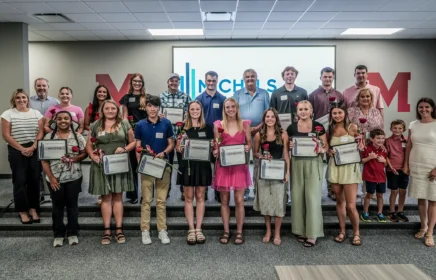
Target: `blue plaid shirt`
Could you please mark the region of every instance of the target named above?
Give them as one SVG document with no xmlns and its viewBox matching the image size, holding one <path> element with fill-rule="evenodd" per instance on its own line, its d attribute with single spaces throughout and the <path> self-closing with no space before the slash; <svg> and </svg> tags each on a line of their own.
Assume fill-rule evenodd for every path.
<svg viewBox="0 0 436 280">
<path fill-rule="evenodd" d="M 161 108 L 184 108 L 185 114 L 188 109 L 189 104 L 191 100 L 190 96 L 183 92 L 179 91 L 178 91 L 174 94 L 173 94 L 167 90 L 160 95 L 161 104 Z M 178 133 L 178 129 L 176 125 L 172 125 L 173 129 L 174 137 L 176 138 Z"/>
</svg>

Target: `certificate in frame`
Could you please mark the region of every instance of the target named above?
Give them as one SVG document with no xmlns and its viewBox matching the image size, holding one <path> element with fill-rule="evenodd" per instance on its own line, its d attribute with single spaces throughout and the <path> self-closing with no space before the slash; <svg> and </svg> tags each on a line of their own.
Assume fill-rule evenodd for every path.
<svg viewBox="0 0 436 280">
<path fill-rule="evenodd" d="M 358 148 L 358 144 L 354 142 L 350 143 L 348 143 L 336 145 L 331 147 L 335 152 L 333 157 L 335 162 L 335 166 L 340 166 L 349 164 L 360 163 L 362 162 L 361 154 Z"/>
<path fill-rule="evenodd" d="M 292 124 L 292 114 L 290 113 L 281 113 L 283 114 L 278 114 L 281 126 L 285 131 L 288 127 L 288 126 Z"/>
<path fill-rule="evenodd" d="M 42 140 L 38 140 L 37 145 L 37 158 L 39 161 L 42 160 L 60 160 L 62 156 L 63 156 L 67 154 L 67 141 L 64 139 L 46 139 Z"/>
<path fill-rule="evenodd" d="M 285 160 L 279 159 L 270 159 L 272 160 L 265 159 L 261 159 L 260 163 L 260 167 L 259 178 L 263 180 L 279 180 L 281 181 L 285 179 L 286 173 L 286 164 Z"/>
<path fill-rule="evenodd" d="M 102 160 L 103 162 L 103 166 L 105 175 L 111 175 L 123 173 L 128 173 L 129 171 L 129 158 L 128 153 L 122 153 L 120 154 L 104 155 Z"/>
<path fill-rule="evenodd" d="M 211 146 L 210 141 L 208 140 L 186 139 L 184 143 L 185 144 L 183 154 L 183 160 L 199 161 L 203 161 L 210 162 Z"/>
<path fill-rule="evenodd" d="M 184 109 L 182 108 L 176 108 L 166 107 L 162 107 L 162 113 L 166 119 L 167 118 L 172 124 L 176 124 L 178 122 L 183 122 L 184 118 Z"/>
<path fill-rule="evenodd" d="M 247 164 L 248 162 L 248 156 L 247 158 L 248 153 L 245 152 L 245 145 L 241 144 L 237 145 L 233 145 L 221 146 L 219 148 L 219 155 L 220 165 L 223 167 L 235 166 L 240 165 Z M 244 155 L 242 158 L 242 154 Z"/>
<path fill-rule="evenodd" d="M 138 165 L 137 172 L 141 174 L 147 175 L 158 179 L 162 179 L 167 165 L 166 161 L 162 159 L 153 157 L 145 154 L 143 154 Z"/>
<path fill-rule="evenodd" d="M 316 157 L 319 155 L 315 152 L 316 142 L 313 141 L 313 137 L 305 136 L 294 136 L 296 137 L 292 137 L 292 141 L 294 144 L 291 155 L 295 157 L 307 157 L 311 158 Z"/>
<path fill-rule="evenodd" d="M 323 126 L 326 131 L 328 130 L 329 122 L 329 114 L 327 114 L 323 116 L 315 120 L 315 121 L 320 123 L 322 126 L 323 124 Z"/>
</svg>

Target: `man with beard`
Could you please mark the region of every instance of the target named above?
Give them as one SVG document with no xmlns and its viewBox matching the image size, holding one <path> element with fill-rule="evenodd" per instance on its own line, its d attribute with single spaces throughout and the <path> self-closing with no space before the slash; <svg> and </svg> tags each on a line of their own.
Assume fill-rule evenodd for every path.
<svg viewBox="0 0 436 280">
<path fill-rule="evenodd" d="M 49 87 L 48 80 L 44 78 L 37 78 L 34 82 L 34 87 L 36 94 L 36 95 L 30 97 L 30 108 L 37 110 L 43 115 L 44 115 L 47 110 L 50 106 L 59 104 L 59 102 L 56 98 L 48 96 L 48 91 Z"/>
<path fill-rule="evenodd" d="M 253 69 L 248 69 L 244 71 L 243 76 L 245 87 L 235 92 L 233 98 L 239 103 L 241 116 L 242 119 L 251 121 L 251 129 L 252 143 L 254 143 L 254 137 L 257 132 L 259 132 L 262 126 L 262 118 L 264 111 L 268 109 L 270 101 L 269 95 L 266 90 L 257 87 L 257 72 Z M 253 183 L 257 182 L 257 168 L 259 160 L 253 156 L 254 165 L 253 172 Z M 249 198 L 250 189 L 246 187 L 244 195 L 244 199 L 246 202 Z M 254 184 L 254 193 L 258 187 Z M 252 145 L 252 151 L 254 156 L 254 145 Z"/>
</svg>

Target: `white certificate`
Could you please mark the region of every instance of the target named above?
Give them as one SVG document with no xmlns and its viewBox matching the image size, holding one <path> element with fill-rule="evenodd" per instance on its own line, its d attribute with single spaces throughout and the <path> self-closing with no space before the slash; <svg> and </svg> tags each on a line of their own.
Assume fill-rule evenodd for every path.
<svg viewBox="0 0 436 280">
<path fill-rule="evenodd" d="M 162 108 L 162 113 L 166 119 L 167 118 L 172 124 L 176 124 L 178 122 L 183 122 L 184 118 L 184 109 L 182 108 L 174 108 L 164 107 L 166 108 Z"/>
<path fill-rule="evenodd" d="M 229 166 L 231 166 L 247 164 L 247 156 L 245 150 L 244 145 L 231 145 L 227 146 L 221 146 L 219 147 L 219 151 L 220 165 L 224 167 Z"/>
<path fill-rule="evenodd" d="M 290 113 L 284 113 L 282 114 L 278 114 L 282 129 L 286 130 L 291 123 L 292 125 L 292 114 Z"/>
<path fill-rule="evenodd" d="M 306 137 L 300 136 L 302 137 L 292 137 L 292 140 L 294 144 L 294 148 L 292 150 L 292 156 L 297 157 L 315 157 L 319 155 L 315 152 L 316 144 L 317 144 L 313 139 L 313 137 Z"/>
<path fill-rule="evenodd" d="M 326 114 L 325 116 L 318 118 L 320 119 L 315 120 L 315 121 L 320 123 L 322 126 L 323 124 L 323 126 L 326 131 L 328 130 L 329 122 L 329 114 Z"/>
<path fill-rule="evenodd" d="M 267 180 L 283 180 L 285 179 L 286 171 L 286 162 L 283 160 L 273 159 L 269 160 L 265 159 L 261 159 L 260 164 L 260 171 L 259 173 L 260 179 Z"/>
<path fill-rule="evenodd" d="M 141 158 L 138 167 L 137 172 L 146 175 L 161 179 L 163 178 L 164 172 L 167 164 L 165 160 L 158 158 L 154 158 L 151 156 L 143 154 Z"/>
<path fill-rule="evenodd" d="M 110 175 L 129 172 L 129 160 L 128 153 L 120 153 L 122 154 L 117 154 L 107 155 L 103 156 L 103 163 L 104 171 L 105 175 Z"/>
<path fill-rule="evenodd" d="M 67 151 L 67 141 L 64 139 L 51 139 L 49 140 L 38 140 L 37 145 L 37 156 L 38 160 L 60 160 L 62 156 L 66 155 Z"/>
<path fill-rule="evenodd" d="M 334 158 L 336 166 L 358 163 L 362 162 L 361 161 L 361 155 L 359 150 L 358 149 L 357 143 L 353 142 L 352 143 L 342 144 L 330 147 L 335 151 L 334 156 Z"/>
<path fill-rule="evenodd" d="M 204 140 L 186 139 L 184 142 L 185 147 L 184 148 L 183 159 L 187 160 L 200 161 L 210 161 L 210 149 L 211 145 L 209 140 Z"/>
</svg>

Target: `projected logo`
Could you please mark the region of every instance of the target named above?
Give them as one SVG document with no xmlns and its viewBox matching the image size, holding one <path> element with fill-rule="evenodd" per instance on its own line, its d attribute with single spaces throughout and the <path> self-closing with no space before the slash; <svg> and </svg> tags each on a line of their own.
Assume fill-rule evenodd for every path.
<svg viewBox="0 0 436 280">
<path fill-rule="evenodd" d="M 204 78 L 205 73 L 197 73 L 196 69 L 192 67 L 189 62 L 185 62 L 185 75 L 180 75 L 180 90 L 188 94 L 193 99 L 200 94 L 206 89 L 206 84 Z M 219 75 L 217 90 L 221 93 L 227 96 L 232 96 L 234 92 L 240 89 L 245 87 L 243 79 L 234 77 L 227 77 L 221 78 Z M 264 80 L 257 80 L 257 86 L 266 89 L 270 93 L 277 89 L 277 80 L 272 78 Z"/>
</svg>

